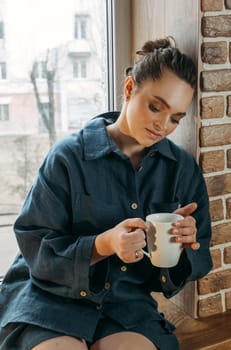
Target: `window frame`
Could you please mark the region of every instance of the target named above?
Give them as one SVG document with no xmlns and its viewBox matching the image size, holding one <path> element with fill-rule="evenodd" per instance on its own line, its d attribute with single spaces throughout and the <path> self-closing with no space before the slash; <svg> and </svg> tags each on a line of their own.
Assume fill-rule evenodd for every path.
<svg viewBox="0 0 231 350">
<path fill-rule="evenodd" d="M 131 50 L 131 0 L 107 0 L 106 7 L 107 5 L 107 13 L 106 17 L 107 21 L 107 42 L 108 52 L 112 53 L 107 55 L 107 62 L 108 70 L 107 74 L 108 90 L 108 106 L 109 110 L 120 110 L 121 106 L 122 84 L 124 77 L 124 71 L 127 66 L 131 65 L 131 59 L 132 55 Z"/>
</svg>

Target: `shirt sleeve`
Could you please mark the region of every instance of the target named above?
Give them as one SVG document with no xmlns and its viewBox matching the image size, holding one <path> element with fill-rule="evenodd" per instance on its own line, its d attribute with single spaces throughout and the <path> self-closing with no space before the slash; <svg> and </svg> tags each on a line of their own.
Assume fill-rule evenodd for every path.
<svg viewBox="0 0 231 350">
<path fill-rule="evenodd" d="M 162 268 L 159 272 L 159 280 L 160 288 L 165 296 L 169 298 L 176 294 L 184 287 L 187 282 L 199 279 L 206 275 L 212 269 L 212 261 L 210 253 L 211 223 L 209 209 L 209 201 L 206 187 L 204 179 L 197 165 L 196 164 L 191 181 L 190 186 L 181 186 L 187 189 L 188 187 L 188 191 L 183 200 L 184 205 L 195 201 L 198 205 L 197 210 L 191 215 L 196 219 L 197 233 L 197 240 L 200 244 L 200 248 L 197 250 L 193 250 L 189 248 L 185 248 L 182 253 L 179 262 L 176 267 L 168 268 Z"/>
<path fill-rule="evenodd" d="M 101 285 L 95 286 L 98 288 L 91 288 L 91 277 L 93 267 L 90 267 L 90 263 L 93 245 L 96 237 L 94 233 L 90 235 L 78 234 L 75 230 L 72 220 L 72 200 L 71 187 L 68 175 L 68 170 L 63 159 L 55 155 L 51 152 L 40 169 L 37 178 L 27 196 L 23 207 L 20 214 L 15 223 L 14 228 L 16 236 L 21 252 L 27 263 L 29 268 L 32 283 L 43 290 L 57 295 L 71 298 L 84 299 L 89 299 L 95 302 L 100 302 L 106 293 L 102 278 Z M 107 259 L 101 265 L 101 272 L 103 276 L 107 275 L 108 264 Z"/>
</svg>

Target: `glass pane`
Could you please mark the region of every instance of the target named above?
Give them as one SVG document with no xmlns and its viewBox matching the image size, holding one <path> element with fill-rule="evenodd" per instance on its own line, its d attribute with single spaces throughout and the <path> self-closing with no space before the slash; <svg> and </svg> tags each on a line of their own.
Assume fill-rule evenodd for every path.
<svg viewBox="0 0 231 350">
<path fill-rule="evenodd" d="M 4 274 L 18 250 L 12 228 L 13 223 L 42 160 L 50 147 L 55 141 L 76 130 L 83 126 L 87 120 L 108 109 L 107 102 L 106 79 L 107 75 L 106 18 L 106 0 L 19 0 L 0 0 L 0 77 L 0 147 L 1 151 L 0 166 L 0 253 L 1 260 L 0 269 L 0 276 Z"/>
</svg>

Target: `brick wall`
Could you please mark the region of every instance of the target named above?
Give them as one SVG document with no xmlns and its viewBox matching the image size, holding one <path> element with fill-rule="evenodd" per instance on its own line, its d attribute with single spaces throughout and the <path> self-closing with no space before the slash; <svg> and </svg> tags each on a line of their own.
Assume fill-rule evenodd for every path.
<svg viewBox="0 0 231 350">
<path fill-rule="evenodd" d="M 201 0 L 201 63 L 199 100 L 200 104 L 200 113 L 201 123 L 199 139 L 200 145 L 200 164 L 206 179 L 207 186 L 210 199 L 210 207 L 212 222 L 212 239 L 211 248 L 213 263 L 213 270 L 204 278 L 198 282 L 198 317 L 204 317 L 224 312 L 231 308 L 231 63 L 231 0 Z"/>
</svg>

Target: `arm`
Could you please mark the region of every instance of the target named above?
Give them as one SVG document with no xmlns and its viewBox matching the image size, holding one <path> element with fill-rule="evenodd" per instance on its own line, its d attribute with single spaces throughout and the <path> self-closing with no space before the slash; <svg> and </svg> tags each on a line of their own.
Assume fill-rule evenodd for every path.
<svg viewBox="0 0 231 350">
<path fill-rule="evenodd" d="M 165 274 L 169 284 L 162 283 L 163 290 L 166 297 L 170 297 L 179 292 L 187 282 L 196 280 L 201 278 L 209 272 L 212 267 L 212 262 L 209 249 L 211 234 L 211 226 L 209 210 L 209 202 L 205 183 L 201 175 L 199 176 L 200 180 L 195 189 L 194 198 L 197 204 L 192 203 L 175 211 L 186 218 L 176 225 L 177 230 L 180 235 L 179 239 L 183 244 L 184 250 L 181 256 L 181 258 L 177 266 L 169 269 L 162 269 L 161 275 Z M 173 228 L 173 233 L 177 233 L 174 230 Z"/>
</svg>

